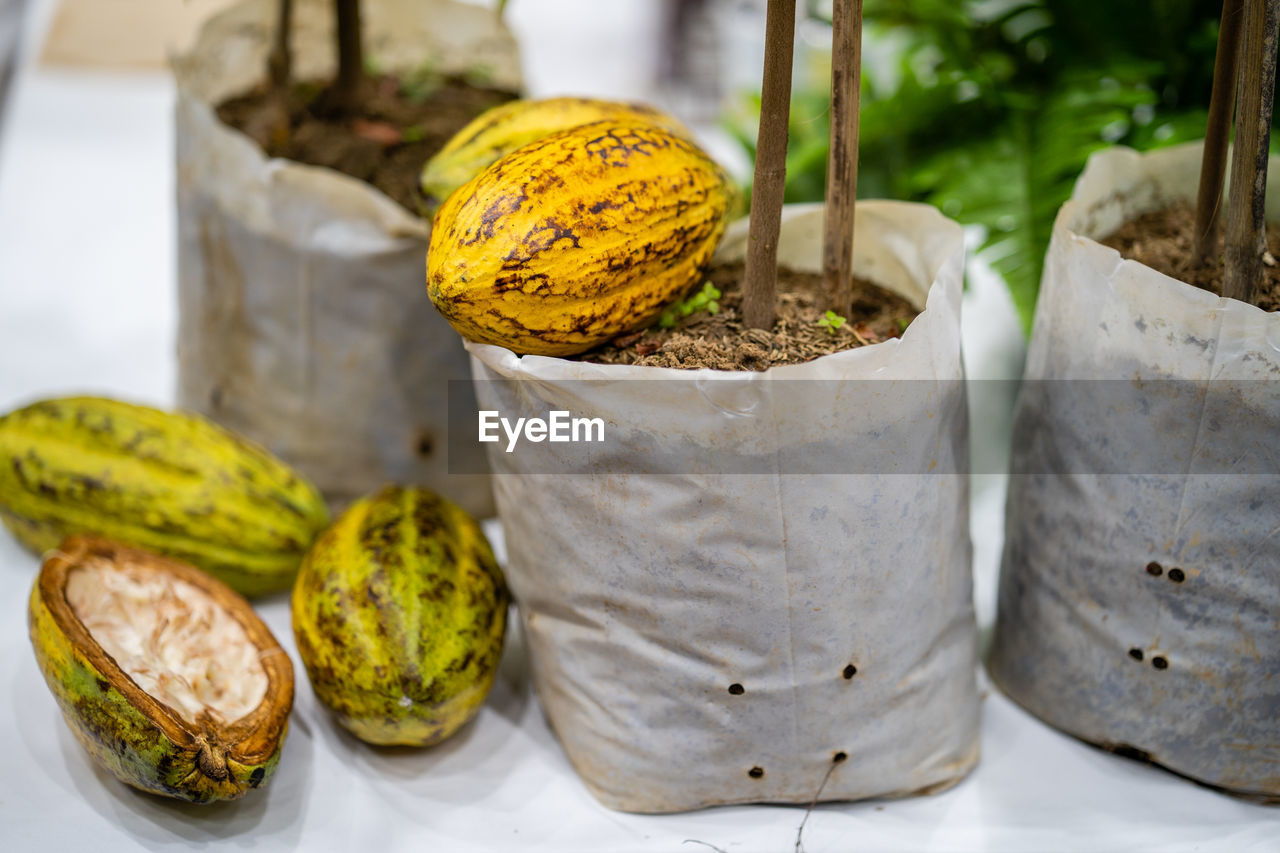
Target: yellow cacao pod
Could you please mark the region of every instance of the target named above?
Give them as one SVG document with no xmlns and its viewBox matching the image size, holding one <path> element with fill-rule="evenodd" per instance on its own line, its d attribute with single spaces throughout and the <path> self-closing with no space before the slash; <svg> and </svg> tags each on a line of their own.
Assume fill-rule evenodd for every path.
<svg viewBox="0 0 1280 853">
<path fill-rule="evenodd" d="M 261 595 L 288 588 L 309 545 L 328 521 L 328 512 L 318 492 L 299 474 L 261 448 L 194 414 L 162 411 L 103 398 L 81 397 L 40 401 L 0 417 L 0 519 L 27 548 L 40 554 L 74 533 L 98 535 L 191 563 L 219 578 L 245 596 Z"/>
<path fill-rule="evenodd" d="M 503 646 L 509 597 L 505 582 L 479 524 L 455 504 L 420 488 L 389 487 L 354 504 L 321 536 L 305 560 L 292 593 L 292 618 L 297 646 L 318 699 L 332 710 L 339 723 L 361 740 L 378 745 L 429 746 L 450 737 L 479 711 L 495 678 Z"/>
<path fill-rule="evenodd" d="M 697 283 L 724 231 L 735 191 L 726 173 L 695 144 L 667 130 L 635 122 L 602 121 L 546 136 L 500 159 L 451 196 L 435 216 L 428 255 L 428 293 L 434 304 L 460 334 L 471 340 L 502 346 L 521 354 L 564 355 L 580 353 L 621 334 L 651 325 L 663 308 Z"/>
<path fill-rule="evenodd" d="M 685 137 L 689 133 L 677 119 L 651 106 L 580 97 L 558 97 L 543 99 L 511 101 L 484 112 L 457 133 L 425 166 L 421 178 L 422 191 L 430 198 L 443 200 L 490 165 L 510 152 L 551 134 L 601 120 L 636 120 L 664 128 Z"/>
</svg>

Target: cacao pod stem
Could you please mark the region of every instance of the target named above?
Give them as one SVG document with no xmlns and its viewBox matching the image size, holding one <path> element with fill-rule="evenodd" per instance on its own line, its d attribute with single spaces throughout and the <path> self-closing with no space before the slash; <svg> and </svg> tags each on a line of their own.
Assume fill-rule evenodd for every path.
<svg viewBox="0 0 1280 853">
<path fill-rule="evenodd" d="M 202 737 L 198 745 L 197 766 L 202 773 L 209 778 L 216 781 L 224 781 L 229 775 L 225 750 L 210 742 Z"/>
</svg>

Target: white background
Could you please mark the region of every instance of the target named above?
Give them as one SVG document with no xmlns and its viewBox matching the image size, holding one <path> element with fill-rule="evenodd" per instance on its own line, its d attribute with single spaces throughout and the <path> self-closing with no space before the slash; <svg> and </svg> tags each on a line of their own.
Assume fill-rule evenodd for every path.
<svg viewBox="0 0 1280 853">
<path fill-rule="evenodd" d="M 498 683 L 476 722 L 435 750 L 387 752 L 369 749 L 337 728 L 315 702 L 301 669 L 291 731 L 275 781 L 237 803 L 194 808 L 137 794 L 97 769 L 72 739 L 43 683 L 26 636 L 25 604 L 38 561 L 0 532 L 0 850 L 92 848 L 96 851 L 182 848 L 348 850 L 707 851 L 710 844 L 729 852 L 793 850 L 803 810 L 791 807 L 726 807 L 670 817 L 613 813 L 594 802 L 572 772 L 529 690 L 526 660 L 517 634 L 510 641 Z M 0 136 L 0 411 L 45 396 L 87 391 L 162 405 L 171 403 L 175 379 L 171 84 L 164 74 L 55 71 L 34 66 L 33 54 L 49 18 L 48 3 L 37 3 L 28 17 L 24 51 Z M 983 760 L 974 774 L 951 792 L 923 799 L 819 806 L 804 829 L 807 851 L 1280 851 L 1280 811 L 1240 802 L 1148 767 L 1104 753 L 1047 728 L 988 687 L 984 701 Z M 651 0 L 515 0 L 510 13 L 525 43 L 530 85 L 536 95 L 572 91 L 643 97 L 650 84 L 646 48 L 655 25 Z M 966 348 L 971 372 L 984 378 L 1016 375 L 1021 343 L 1007 298 L 985 270 L 975 269 L 966 303 Z M 975 478 L 976 603 L 985 638 L 992 620 L 1001 531 L 1003 477 Z M 984 398 L 974 416 L 975 453 L 997 459 L 1007 438 L 1007 401 Z M 286 600 L 263 603 L 259 610 L 292 654 Z"/>
</svg>

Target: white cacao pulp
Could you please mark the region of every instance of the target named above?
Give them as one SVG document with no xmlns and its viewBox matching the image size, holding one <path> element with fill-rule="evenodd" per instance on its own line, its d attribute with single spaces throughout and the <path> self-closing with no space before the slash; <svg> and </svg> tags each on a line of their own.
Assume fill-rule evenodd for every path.
<svg viewBox="0 0 1280 853">
<path fill-rule="evenodd" d="M 67 602 L 96 642 L 139 687 L 193 724 L 206 715 L 219 724 L 230 724 L 252 712 L 266 696 L 269 681 L 257 649 L 240 623 L 201 589 L 178 579 L 126 565 L 121 567 L 104 560 L 91 560 L 69 571 L 65 591 Z"/>
</svg>

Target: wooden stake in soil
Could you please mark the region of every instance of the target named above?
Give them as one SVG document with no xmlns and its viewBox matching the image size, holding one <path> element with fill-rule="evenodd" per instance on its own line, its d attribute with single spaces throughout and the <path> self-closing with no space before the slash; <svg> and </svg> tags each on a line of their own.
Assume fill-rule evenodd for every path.
<svg viewBox="0 0 1280 853">
<path fill-rule="evenodd" d="M 826 197 L 826 218 L 823 255 L 823 273 L 829 308 L 841 316 L 849 316 L 852 305 L 852 281 L 856 190 L 857 186 L 861 61 L 862 0 L 836 0 L 833 10 L 831 109 L 831 125 Z"/>
<path fill-rule="evenodd" d="M 284 92 L 288 88 L 292 73 L 292 61 L 291 38 L 293 0 L 277 0 L 277 21 L 271 50 L 268 56 L 268 80 L 272 89 L 278 92 Z"/>
<path fill-rule="evenodd" d="M 1213 84 L 1204 144 L 1197 200 L 1193 250 L 1193 262 L 1198 265 L 1203 264 L 1216 249 L 1219 237 L 1220 213 L 1231 123 L 1236 93 L 1240 32 L 1243 15 L 1243 0 L 1224 0 L 1215 59 Z"/>
<path fill-rule="evenodd" d="M 1277 30 L 1280 25 L 1280 0 L 1246 0 L 1240 47 L 1234 155 L 1232 159 L 1230 196 L 1226 222 L 1224 296 L 1248 302 L 1255 302 L 1261 278 L 1262 254 L 1265 249 L 1265 195 L 1277 56 Z"/>
<path fill-rule="evenodd" d="M 760 125 L 758 135 L 750 220 L 749 238 L 743 282 L 743 312 L 746 325 L 752 328 L 772 328 L 776 315 L 777 246 L 784 195 L 796 4 L 795 0 L 768 0 L 766 20 L 766 39 Z"/>
<path fill-rule="evenodd" d="M 331 94 L 333 107 L 344 111 L 353 109 L 358 105 L 364 74 L 363 44 L 360 0 L 335 0 L 336 20 L 336 33 L 338 53 L 338 70 Z"/>
</svg>

